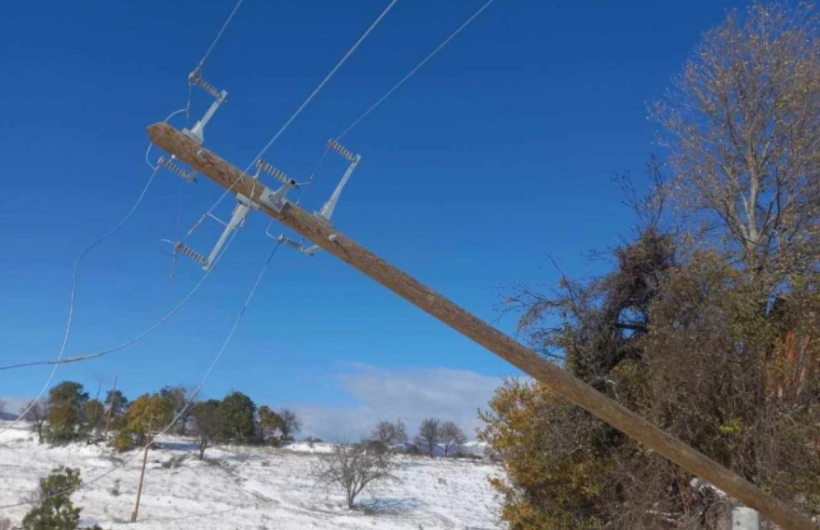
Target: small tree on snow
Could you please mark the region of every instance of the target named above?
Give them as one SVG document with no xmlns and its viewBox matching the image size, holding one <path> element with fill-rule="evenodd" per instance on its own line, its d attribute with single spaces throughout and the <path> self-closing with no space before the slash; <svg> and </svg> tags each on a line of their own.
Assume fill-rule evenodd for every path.
<svg viewBox="0 0 820 530">
<path fill-rule="evenodd" d="M 302 425 L 301 421 L 292 410 L 286 408 L 279 411 L 278 415 L 280 419 L 279 428 L 281 432 L 281 442 L 293 441 L 293 436 L 301 430 Z"/>
<path fill-rule="evenodd" d="M 199 450 L 199 459 L 203 460 L 205 450 L 214 443 L 225 429 L 224 422 L 224 415 L 220 409 L 221 405 L 220 401 L 216 400 L 208 400 L 194 404 L 192 411 L 193 422 L 192 429 L 193 433 L 196 438 L 196 444 Z"/>
<path fill-rule="evenodd" d="M 390 452 L 374 450 L 363 443 L 354 445 L 337 445 L 331 454 L 323 457 L 314 473 L 316 481 L 326 487 L 341 487 L 345 492 L 348 509 L 352 509 L 356 498 L 362 491 L 374 482 L 395 479 L 391 473 L 394 466 Z"/>
<path fill-rule="evenodd" d="M 267 405 L 263 405 L 257 409 L 257 419 L 259 434 L 263 442 L 277 443 L 277 432 L 281 432 L 282 418 Z"/>
<path fill-rule="evenodd" d="M 82 485 L 79 470 L 61 466 L 54 469 L 48 477 L 40 479 L 39 487 L 31 500 L 33 507 L 23 519 L 22 530 L 76 530 L 79 526 L 81 508 L 75 508 L 70 498 L 71 493 Z M 99 526 L 94 525 L 91 530 L 99 530 Z"/>
<path fill-rule="evenodd" d="M 427 452 L 430 456 L 434 456 L 435 449 L 441 440 L 441 421 L 434 418 L 427 418 L 421 422 L 418 434 L 416 438 L 416 445 L 423 451 Z"/>
<path fill-rule="evenodd" d="M 440 442 L 444 448 L 444 457 L 449 456 L 449 451 L 462 445 L 466 442 L 466 437 L 462 430 L 453 422 L 446 422 L 441 425 L 440 432 Z"/>
<path fill-rule="evenodd" d="M 405 425 L 400 419 L 394 423 L 387 421 L 380 421 L 370 435 L 370 441 L 375 444 L 380 446 L 385 450 L 395 445 L 407 442 L 408 438 Z"/>
<path fill-rule="evenodd" d="M 37 433 L 38 437 L 38 441 L 41 445 L 44 440 L 44 428 L 48 413 L 48 402 L 42 399 L 25 405 L 27 410 L 23 418 L 23 419 L 31 424 L 32 431 Z"/>
</svg>

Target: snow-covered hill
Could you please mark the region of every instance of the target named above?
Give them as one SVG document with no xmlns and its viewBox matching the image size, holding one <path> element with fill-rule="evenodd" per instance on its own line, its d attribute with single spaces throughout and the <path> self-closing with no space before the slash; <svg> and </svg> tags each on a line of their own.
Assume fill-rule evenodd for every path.
<svg viewBox="0 0 820 530">
<path fill-rule="evenodd" d="M 206 461 L 199 461 L 192 446 L 183 439 L 165 438 L 161 448 L 150 453 L 138 524 L 127 526 L 134 530 L 185 529 L 220 530 L 363 529 L 497 529 L 497 500 L 486 479 L 502 472 L 492 462 L 399 456 L 398 482 L 385 484 L 372 493 L 364 493 L 359 502 L 362 509 L 347 511 L 340 491 L 326 492 L 315 484 L 309 473 L 322 453 L 333 449 L 326 444 L 297 444 L 285 449 L 238 447 L 218 447 L 206 451 Z M 65 465 L 81 469 L 83 480 L 88 481 L 120 465 L 119 469 L 74 494 L 74 504 L 83 507 L 83 524 L 99 523 L 103 528 L 125 528 L 133 509 L 142 454 L 116 454 L 105 448 L 80 444 L 54 448 L 37 444 L 29 432 L 21 428 L 0 435 L 0 506 L 18 502 L 35 488 L 39 477 L 46 475 L 54 466 Z M 27 506 L 0 509 L 0 514 L 18 524 L 27 510 Z"/>
</svg>

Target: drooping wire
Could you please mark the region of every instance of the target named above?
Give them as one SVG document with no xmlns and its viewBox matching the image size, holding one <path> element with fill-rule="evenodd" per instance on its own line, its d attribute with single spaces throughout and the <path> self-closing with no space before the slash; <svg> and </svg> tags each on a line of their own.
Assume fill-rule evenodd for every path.
<svg viewBox="0 0 820 530">
<path fill-rule="evenodd" d="M 252 168 L 258 159 L 259 161 L 290 125 L 325 86 L 336 73 L 353 54 L 396 4 L 399 0 L 392 0 L 390 3 L 364 33 L 347 52 L 306 99 L 272 137 L 259 153 L 258 153 L 243 171 L 245 174 Z M 234 186 L 240 179 L 236 179 L 225 191 L 203 217 L 203 219 L 213 212 L 213 211 L 232 190 Z"/>
<path fill-rule="evenodd" d="M 360 116 L 355 120 L 340 134 L 336 138 L 337 141 L 346 135 L 383 102 L 397 90 L 440 51 L 476 18 L 496 0 L 488 0 L 484 5 L 451 34 L 437 47 L 415 67 Z"/>
<path fill-rule="evenodd" d="M 153 166 L 147 157 L 153 144 L 149 144 L 145 157 L 146 161 L 153 171 L 152 175 L 131 210 L 119 224 L 84 250 L 77 262 L 72 277 L 72 287 L 70 301 L 69 315 L 64 343 L 57 360 L 43 361 L 36 361 L 0 367 L 0 371 L 43 365 L 51 365 L 55 367 L 45 387 L 53 380 L 54 373 L 60 364 L 66 364 L 99 357 L 127 347 L 138 341 L 155 329 L 169 318 L 189 300 L 207 276 L 185 297 L 182 304 L 176 307 L 153 326 L 133 339 L 113 348 L 92 354 L 74 357 L 67 359 L 62 359 L 70 332 L 72 324 L 76 286 L 76 280 L 77 268 L 87 252 L 118 230 L 125 224 L 141 202 L 159 170 L 161 166 Z M 12 424 L 0 431 L 0 434 L 17 423 L 34 405 L 43 395 L 46 390 L 42 390 L 28 408 L 24 410 Z M 169 114 L 163 122 L 167 122 L 175 116 L 186 110 L 180 109 Z M 180 209 L 182 199 L 180 190 L 179 205 Z"/>
<path fill-rule="evenodd" d="M 56 367 L 63 364 L 69 364 L 86 361 L 102 357 L 116 352 L 126 348 L 138 342 L 154 331 L 166 322 L 184 306 L 196 293 L 205 282 L 215 268 L 219 260 L 226 252 L 237 232 L 235 232 L 226 244 L 223 250 L 214 261 L 214 266 L 209 269 L 198 282 L 186 295 L 183 299 L 163 316 L 146 329 L 137 335 L 118 345 L 110 348 L 87 354 L 80 355 L 67 358 L 58 358 L 57 360 L 39 361 L 35 361 L 4 366 L 0 367 L 0 371 L 4 371 L 35 366 L 46 365 L 54 365 L 56 372 Z M 37 399 L 41 398 L 44 392 L 39 395 Z M 28 408 L 21 416 L 29 410 Z"/>
<path fill-rule="evenodd" d="M 153 145 L 150 141 L 145 153 L 145 160 L 147 164 L 152 170 L 156 171 L 159 166 L 154 166 L 150 161 L 148 157 L 153 146 Z M 183 112 L 186 112 L 187 108 L 183 108 L 173 112 L 169 114 L 163 122 L 166 123 L 172 118 L 177 115 Z"/>
<path fill-rule="evenodd" d="M 224 353 L 247 310 L 261 282 L 281 244 L 277 242 L 273 247 L 257 276 L 227 336 L 211 362 L 208 368 L 183 408 L 178 412 L 164 429 L 155 435 L 154 439 L 164 435 L 171 429 L 194 402 L 198 396 L 205 383 Z M 78 487 L 65 489 L 54 493 L 44 499 L 37 499 L 38 502 L 61 495 L 75 492 L 103 479 L 126 466 L 132 459 L 140 454 L 136 452 L 124 459 L 107 471 L 93 478 L 86 480 Z M 0 506 L 0 509 L 7 509 L 32 504 L 33 500 L 25 500 L 17 503 Z M 230 245 L 238 231 L 233 234 L 226 247 Z"/>
<path fill-rule="evenodd" d="M 63 358 L 69 339 L 72 327 L 76 293 L 76 281 L 79 267 L 85 257 L 92 249 L 100 244 L 126 224 L 141 203 L 151 184 L 159 171 L 159 166 L 153 166 L 148 158 L 151 148 L 150 143 L 145 154 L 146 161 L 153 171 L 151 176 L 132 208 L 122 220 L 110 230 L 87 247 L 83 251 L 75 264 L 72 275 L 72 285 L 69 306 L 69 312 L 66 330 L 58 357 L 55 361 L 46 362 L 55 366 L 52 370 L 43 387 L 37 396 L 21 414 L 7 426 L 0 430 L 0 435 L 15 426 L 40 400 L 50 385 Z M 163 323 L 189 300 L 209 275 L 212 269 L 210 269 L 190 293 L 165 316 L 147 330 L 129 341 L 109 350 L 89 355 L 64 360 L 74 362 L 99 357 L 126 347 L 136 342 L 158 327 Z M 239 0 L 199 63 L 195 71 L 201 70 L 205 62 L 244 0 Z M 191 90 L 189 86 L 189 97 L 186 107 L 169 115 L 165 122 L 178 113 L 185 112 L 189 117 L 190 113 Z M 225 251 L 233 239 L 232 236 L 225 248 Z"/>
<path fill-rule="evenodd" d="M 142 202 L 159 171 L 159 166 L 152 173 L 135 202 L 125 216 L 113 227 L 94 241 L 84 249 L 75 263 L 72 274 L 69 308 L 66 327 L 64 335 L 57 359 L 53 361 L 54 366 L 45 383 L 37 395 L 18 417 L 9 424 L 0 430 L 0 435 L 21 421 L 39 401 L 45 393 L 55 376 L 57 370 L 66 350 L 72 329 L 75 304 L 78 272 L 81 264 L 88 253 L 122 228 L 129 220 Z"/>
</svg>

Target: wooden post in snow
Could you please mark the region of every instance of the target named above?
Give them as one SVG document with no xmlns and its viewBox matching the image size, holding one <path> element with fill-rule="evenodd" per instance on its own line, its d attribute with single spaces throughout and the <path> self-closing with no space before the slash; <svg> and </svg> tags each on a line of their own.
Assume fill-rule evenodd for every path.
<svg viewBox="0 0 820 530">
<path fill-rule="evenodd" d="M 601 419 L 689 472 L 710 483 L 742 503 L 759 511 L 764 517 L 788 530 L 818 530 L 817 526 L 806 516 L 770 495 L 718 463 L 609 398 L 476 317 L 340 233 L 334 227 L 290 203 L 278 210 L 266 204 L 272 191 L 209 151 L 187 136 L 164 122 L 148 127 L 149 139 L 157 146 L 223 187 L 249 198 L 258 205 L 260 210 L 429 314 L 497 355 Z"/>
<path fill-rule="evenodd" d="M 117 381 L 118 376 L 115 376 L 110 396 L 109 405 L 104 435 L 104 439 L 106 439 L 109 431 L 110 424 L 113 408 L 115 396 Z"/>
<path fill-rule="evenodd" d="M 133 510 L 131 520 L 132 523 L 137 521 L 142 492 L 149 448 L 151 443 L 151 431 L 153 419 L 151 415 L 146 432 L 146 438 L 144 450 L 144 454 L 141 471 L 134 512 Z"/>
</svg>

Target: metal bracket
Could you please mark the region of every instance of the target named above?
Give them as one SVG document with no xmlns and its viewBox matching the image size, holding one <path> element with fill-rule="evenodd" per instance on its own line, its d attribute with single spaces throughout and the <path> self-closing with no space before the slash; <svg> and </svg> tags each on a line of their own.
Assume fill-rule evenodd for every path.
<svg viewBox="0 0 820 530">
<path fill-rule="evenodd" d="M 205 127 L 218 109 L 220 105 L 226 102 L 228 94 L 225 90 L 218 91 L 215 87 L 203 79 L 199 74 L 199 67 L 189 74 L 188 79 L 190 86 L 197 86 L 213 97 L 215 101 L 211 105 L 201 120 L 197 121 L 192 129 L 184 128 L 182 133 L 201 145 L 204 143 L 204 131 Z M 193 181 L 197 171 L 193 170 L 190 173 L 190 179 Z"/>
<path fill-rule="evenodd" d="M 330 223 L 330 221 L 342 191 L 351 177 L 354 171 L 361 164 L 361 156 L 357 154 L 355 155 L 334 140 L 329 140 L 328 147 L 339 154 L 350 163 L 348 168 L 328 201 L 324 204 L 319 212 L 313 213 L 316 217 Z"/>
<path fill-rule="evenodd" d="M 206 214 L 194 228 L 200 224 L 203 219 L 210 217 L 217 221 L 225 227 L 222 233 L 207 258 L 186 247 L 181 243 L 177 243 L 175 247 L 176 251 L 181 252 L 188 257 L 202 266 L 203 270 L 208 271 L 213 267 L 223 247 L 232 233 L 243 225 L 246 218 L 249 212 L 258 209 L 259 205 L 244 195 L 237 193 L 236 195 L 237 203 L 234 209 L 230 220 L 226 223 L 209 213 Z M 193 232 L 193 228 L 189 233 Z"/>
<path fill-rule="evenodd" d="M 264 187 L 261 194 L 259 201 L 266 206 L 277 212 L 281 212 L 284 207 L 288 202 L 285 197 L 289 190 L 299 187 L 295 180 L 291 179 L 276 191 L 272 191 L 270 188 Z"/>
<path fill-rule="evenodd" d="M 211 105 L 206 113 L 201 120 L 197 121 L 192 129 L 183 129 L 183 133 L 201 145 L 204 143 L 204 131 L 205 127 L 223 102 L 227 99 L 227 92 L 223 89 L 216 100 Z"/>
<path fill-rule="evenodd" d="M 259 210 L 259 204 L 253 201 L 247 197 L 237 192 L 236 196 L 236 200 L 240 203 L 248 207 L 253 210 Z"/>
<path fill-rule="evenodd" d="M 361 161 L 361 156 L 353 153 L 332 139 L 328 141 L 328 148 L 335 151 L 351 164 L 348 168 L 337 186 L 328 201 L 324 204 L 319 212 L 314 212 L 313 216 L 327 226 L 332 228 L 333 224 L 331 218 L 337 204 L 342 191 L 351 177 L 354 171 L 359 165 Z M 281 235 L 276 238 L 279 242 L 292 248 L 305 255 L 312 256 L 323 249 L 314 243 L 311 247 L 307 247 L 290 239 L 285 235 Z M 337 236 L 335 233 L 329 236 L 329 241 L 335 241 Z M 281 211 L 281 206 L 279 209 L 269 204 L 267 204 L 277 211 Z M 274 236 L 268 233 L 270 237 Z"/>
</svg>

